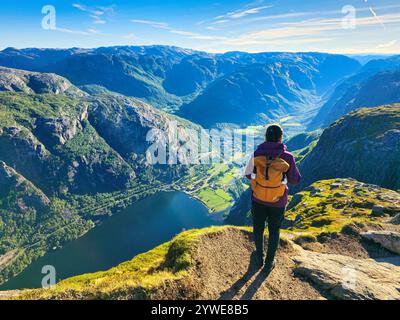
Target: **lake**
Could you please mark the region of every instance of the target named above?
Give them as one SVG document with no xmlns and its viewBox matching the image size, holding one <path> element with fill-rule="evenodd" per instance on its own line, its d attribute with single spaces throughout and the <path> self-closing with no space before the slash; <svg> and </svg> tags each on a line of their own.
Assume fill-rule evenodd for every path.
<svg viewBox="0 0 400 320">
<path fill-rule="evenodd" d="M 37 288 L 41 286 L 41 281 L 44 276 L 41 272 L 43 266 L 48 265 L 55 266 L 57 274 L 57 281 L 76 275 L 109 269 L 123 262 L 131 259 L 138 254 L 146 252 L 171 239 L 177 234 L 184 230 L 222 224 L 211 217 L 205 206 L 200 202 L 181 192 L 160 192 L 134 204 L 121 212 L 107 219 L 98 226 L 90 231 L 81 238 L 69 243 L 59 250 L 48 253 L 34 262 L 19 275 L 0 286 L 0 290 L 10 290 L 24 288 Z"/>
</svg>

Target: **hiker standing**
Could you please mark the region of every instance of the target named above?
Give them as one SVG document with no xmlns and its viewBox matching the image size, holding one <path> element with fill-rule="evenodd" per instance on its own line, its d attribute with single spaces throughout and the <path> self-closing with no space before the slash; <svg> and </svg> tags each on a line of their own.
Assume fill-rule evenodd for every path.
<svg viewBox="0 0 400 320">
<path fill-rule="evenodd" d="M 288 200 L 288 183 L 294 185 L 299 183 L 301 177 L 294 158 L 292 154 L 288 152 L 286 147 L 283 143 L 283 131 L 280 126 L 275 124 L 268 127 L 266 133 L 266 141 L 258 146 L 247 167 L 245 173 L 247 178 L 251 180 L 252 196 L 252 204 L 253 228 L 256 251 L 257 266 L 261 268 L 264 265 L 266 272 L 270 273 L 275 266 L 275 255 L 279 244 L 281 223 L 282 224 Z M 264 235 L 265 223 L 268 221 L 269 234 L 267 255 L 265 259 L 264 246 Z"/>
</svg>

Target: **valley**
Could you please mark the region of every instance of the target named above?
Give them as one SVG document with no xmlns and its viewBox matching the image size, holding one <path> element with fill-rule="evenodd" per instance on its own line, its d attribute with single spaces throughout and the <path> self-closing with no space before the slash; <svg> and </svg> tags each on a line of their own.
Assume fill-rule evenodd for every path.
<svg viewBox="0 0 400 320">
<path fill-rule="evenodd" d="M 249 219 L 250 188 L 242 173 L 253 148 L 264 140 L 266 123 L 280 123 L 285 131 L 285 142 L 296 158 L 303 176 L 301 184 L 292 189 L 283 242 L 288 244 L 282 252 L 286 270 L 280 270 L 287 285 L 292 285 L 311 298 L 346 298 L 350 296 L 316 290 L 310 283 L 316 281 L 310 260 L 326 258 L 339 265 L 343 259 L 392 258 L 391 254 L 377 246 L 366 252 L 359 248 L 366 244 L 360 238 L 362 232 L 377 231 L 399 232 L 396 224 L 387 222 L 398 213 L 400 108 L 398 56 L 372 59 L 363 66 L 356 60 L 348 56 L 318 53 L 266 53 L 250 54 L 238 52 L 215 54 L 165 46 L 125 47 L 89 49 L 23 49 L 7 48 L 0 53 L 0 290 L 40 287 L 41 265 L 56 265 L 61 283 L 54 292 L 28 291 L 26 297 L 67 298 L 217 298 L 217 289 L 232 298 L 228 289 L 201 282 L 207 291 L 192 287 L 193 275 L 215 271 L 192 269 L 192 260 L 210 262 L 201 254 L 192 256 L 200 236 L 204 251 L 211 250 L 207 235 L 214 234 L 230 241 L 233 235 L 239 236 L 242 256 L 248 258 L 250 247 Z M 202 130 L 216 130 L 224 133 L 218 143 L 222 148 L 237 135 L 255 140 L 250 147 L 243 141 L 233 147 L 233 154 L 225 161 L 221 152 L 212 163 L 185 164 L 194 149 L 199 149 L 197 137 Z M 148 150 L 153 140 L 147 138 L 148 132 L 157 132 L 153 139 L 178 134 L 177 149 L 182 150 L 182 164 L 148 163 Z M 337 235 L 357 247 L 359 258 L 333 247 Z M 296 298 L 274 288 L 261 292 L 259 298 Z M 298 263 L 303 266 L 299 272 L 310 278 L 308 283 L 289 275 Z M 358 227 L 357 236 L 347 240 L 348 225 Z M 182 284 L 188 287 L 187 296 L 176 296 L 176 288 Z M 241 264 L 227 281 L 233 281 L 245 266 Z M 227 223 L 240 227 L 209 227 Z M 381 216 L 375 216 L 376 207 L 383 208 Z M 164 293 L 160 288 L 159 283 L 168 283 Z M 105 286 L 99 290 L 96 284 L 103 281 Z M 328 237 L 328 244 L 321 240 L 322 234 Z M 296 252 L 296 262 L 288 257 Z M 367 262 L 350 260 L 364 266 Z M 197 229 L 182 234 L 185 229 Z M 336 258 L 325 254 L 341 255 Z M 366 195 L 373 197 L 361 200 Z"/>
</svg>

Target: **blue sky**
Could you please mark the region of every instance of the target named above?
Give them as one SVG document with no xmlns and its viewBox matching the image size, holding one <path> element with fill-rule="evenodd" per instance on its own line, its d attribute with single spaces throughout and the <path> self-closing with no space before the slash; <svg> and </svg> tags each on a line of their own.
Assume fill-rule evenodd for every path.
<svg viewBox="0 0 400 320">
<path fill-rule="evenodd" d="M 213 52 L 240 51 L 256 52 L 267 51 L 316 51 L 340 53 L 400 53 L 400 2 L 396 0 L 265 0 L 246 1 L 240 0 L 194 0 L 141 0 L 123 1 L 119 0 L 101 1 L 92 0 L 72 1 L 48 0 L 44 1 L 2 0 L 0 4 L 0 49 L 11 46 L 19 48 L 32 47 L 92 47 L 122 45 L 150 45 L 154 44 L 171 45 Z M 42 10 L 45 5 L 51 5 L 55 11 L 55 20 L 48 20 Z M 44 29 L 41 21 L 45 18 Z"/>
</svg>

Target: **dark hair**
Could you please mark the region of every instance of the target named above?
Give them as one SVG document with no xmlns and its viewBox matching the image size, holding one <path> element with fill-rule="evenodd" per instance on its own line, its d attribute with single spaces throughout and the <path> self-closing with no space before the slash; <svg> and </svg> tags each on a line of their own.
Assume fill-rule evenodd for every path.
<svg viewBox="0 0 400 320">
<path fill-rule="evenodd" d="M 266 133 L 266 141 L 269 142 L 279 142 L 283 135 L 283 130 L 281 126 L 277 124 L 273 124 L 273 125 L 268 126 Z"/>
</svg>

